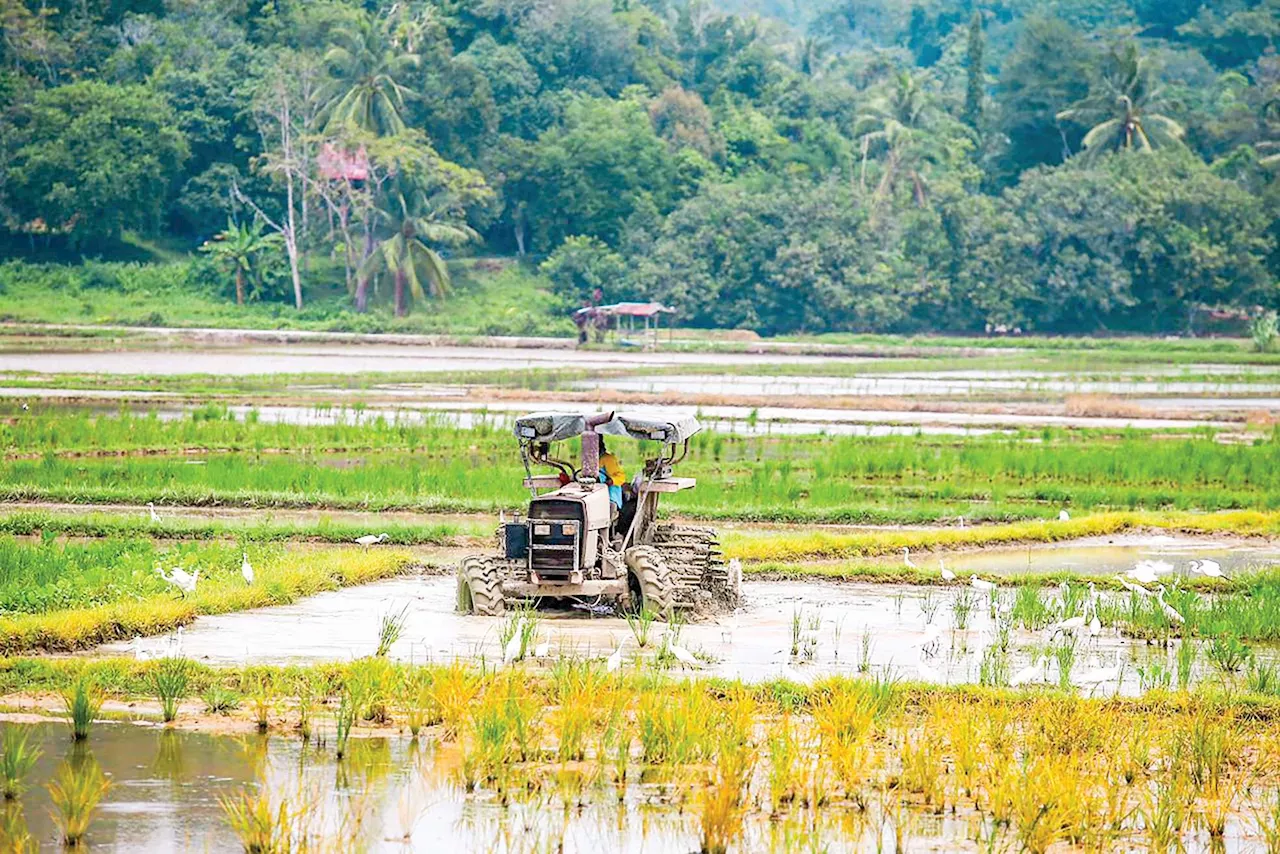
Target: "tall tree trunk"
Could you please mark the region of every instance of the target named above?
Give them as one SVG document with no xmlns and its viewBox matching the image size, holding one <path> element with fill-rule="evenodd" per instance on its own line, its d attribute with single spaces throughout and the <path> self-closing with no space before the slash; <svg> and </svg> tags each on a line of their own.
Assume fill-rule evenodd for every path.
<svg viewBox="0 0 1280 854">
<path fill-rule="evenodd" d="M 367 310 L 368 300 L 369 276 L 360 276 L 357 280 L 355 295 L 355 308 L 358 313 L 365 313 Z"/>
<path fill-rule="evenodd" d="M 407 306 L 405 301 L 406 293 L 406 276 L 402 269 L 397 269 L 395 275 L 395 287 L 394 291 L 395 313 L 396 317 L 404 317 L 407 313 Z"/>
<path fill-rule="evenodd" d="M 238 306 L 243 306 L 245 302 L 244 275 L 244 270 L 242 266 L 237 266 L 235 275 L 236 295 L 236 301 Z"/>
</svg>

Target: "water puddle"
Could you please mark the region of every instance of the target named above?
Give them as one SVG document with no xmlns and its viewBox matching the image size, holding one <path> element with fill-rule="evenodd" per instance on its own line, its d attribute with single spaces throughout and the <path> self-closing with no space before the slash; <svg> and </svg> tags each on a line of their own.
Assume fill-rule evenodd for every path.
<svg viewBox="0 0 1280 854">
<path fill-rule="evenodd" d="M 734 614 L 679 626 L 678 643 L 708 659 L 693 675 L 714 675 L 751 681 L 784 678 L 805 683 L 823 675 L 893 674 L 908 679 L 953 683 L 979 682 L 984 653 L 999 636 L 999 617 L 990 611 L 988 599 L 963 584 L 941 589 L 896 585 L 808 582 L 745 582 L 742 606 Z M 503 618 L 466 616 L 455 612 L 455 580 L 439 576 L 399 579 L 321 594 L 289 605 L 200 618 L 183 632 L 182 654 L 211 664 L 254 663 L 284 664 L 355 660 L 375 652 L 382 617 L 408 608 L 403 634 L 389 652 L 392 659 L 420 663 L 467 659 L 501 663 Z M 625 642 L 624 660 L 636 664 L 653 660 L 667 626 L 654 623 L 646 648 L 640 648 L 625 619 L 583 611 L 545 609 L 539 612 L 538 638 L 548 644 L 548 657 L 529 666 L 547 666 L 558 656 L 605 658 Z M 1122 663 L 1121 674 L 1103 685 L 1078 684 L 1084 691 L 1135 694 L 1140 688 L 1138 665 L 1153 660 L 1167 661 L 1168 652 L 1105 629 L 1096 636 L 1080 638 L 1075 666 L 1077 677 Z M 1015 628 L 1009 634 L 1008 666 L 1014 674 L 1046 651 L 1049 635 Z M 132 654 L 128 643 L 101 646 L 94 654 Z M 164 649 L 170 640 L 158 637 L 149 643 Z M 1002 607 L 1007 607 L 1013 591 L 1005 591 Z"/>
<path fill-rule="evenodd" d="M 1175 568 L 1169 579 L 1191 575 L 1190 563 L 1194 560 L 1214 560 L 1226 574 L 1263 569 L 1280 564 L 1280 546 L 1268 543 L 1142 534 L 1116 534 L 1100 537 L 1086 538 L 1048 546 L 1038 545 L 1016 548 L 985 548 L 980 551 L 958 553 L 945 558 L 946 565 L 958 573 L 975 572 L 1003 574 L 1067 572 L 1078 575 L 1106 576 L 1127 571 L 1141 560 L 1155 560 L 1167 562 Z M 937 562 L 933 559 L 916 557 L 915 561 L 925 568 L 932 568 Z"/>
</svg>

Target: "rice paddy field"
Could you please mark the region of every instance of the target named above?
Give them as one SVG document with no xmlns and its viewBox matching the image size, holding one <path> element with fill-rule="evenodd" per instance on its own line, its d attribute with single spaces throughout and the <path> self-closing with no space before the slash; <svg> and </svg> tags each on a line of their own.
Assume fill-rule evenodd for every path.
<svg viewBox="0 0 1280 854">
<path fill-rule="evenodd" d="M 311 335 L 8 328 L 0 337 L 0 849 L 26 851 L 76 844 L 109 851 L 1028 851 L 1280 851 L 1280 358 L 1239 341 L 830 338 L 759 342 L 677 339 L 655 352 L 567 350 L 558 342 L 366 340 Z M 492 549 L 496 521 L 528 501 L 511 421 L 521 410 L 634 408 L 696 414 L 705 425 L 677 469 L 698 487 L 663 499 L 664 517 L 718 528 L 723 554 L 743 565 L 743 601 L 733 612 L 656 621 L 579 602 L 577 607 L 514 607 L 498 618 L 459 613 L 454 570 L 463 556 Z M 655 449 L 610 439 L 629 473 Z"/>
</svg>

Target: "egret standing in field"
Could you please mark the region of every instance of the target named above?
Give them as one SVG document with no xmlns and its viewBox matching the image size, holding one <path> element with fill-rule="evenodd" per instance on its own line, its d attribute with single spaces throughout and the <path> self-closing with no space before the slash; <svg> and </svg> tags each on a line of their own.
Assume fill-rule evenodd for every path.
<svg viewBox="0 0 1280 854">
<path fill-rule="evenodd" d="M 1166 602 L 1163 598 L 1165 591 L 1164 585 L 1160 585 L 1157 595 L 1157 600 L 1160 605 L 1163 612 L 1168 620 L 1172 623 L 1181 624 L 1185 624 L 1185 619 L 1182 614 Z"/>
<path fill-rule="evenodd" d="M 948 582 L 955 581 L 957 577 L 954 572 L 946 568 L 941 557 L 939 559 L 939 567 L 942 580 Z"/>
<path fill-rule="evenodd" d="M 503 666 L 509 665 L 516 661 L 520 658 L 521 648 L 522 644 L 519 630 L 517 630 L 504 646 L 503 657 Z"/>
<path fill-rule="evenodd" d="M 160 567 L 156 567 L 156 571 L 165 581 L 178 588 L 185 596 L 195 592 L 199 576 L 199 568 L 191 575 L 179 567 L 174 567 L 167 575 Z"/>
<path fill-rule="evenodd" d="M 154 503 L 148 502 L 147 506 L 149 511 L 149 518 L 152 523 L 161 523 L 161 518 L 156 511 Z"/>
<path fill-rule="evenodd" d="M 910 569 L 916 569 L 918 568 L 911 559 L 909 553 L 909 547 L 903 547 L 902 549 L 904 565 Z"/>
<path fill-rule="evenodd" d="M 1014 675 L 1009 684 L 1014 687 L 1018 687 L 1029 683 L 1042 681 L 1044 677 L 1044 667 L 1040 664 L 1033 664 L 1024 668 Z"/>
<path fill-rule="evenodd" d="M 1145 598 L 1150 598 L 1153 594 L 1149 590 L 1144 587 L 1130 581 L 1123 575 L 1117 575 L 1116 578 L 1123 587 L 1131 592 L 1139 595 Z"/>
<path fill-rule="evenodd" d="M 702 664 L 695 656 L 682 646 L 677 643 L 673 636 L 667 633 L 667 648 L 670 652 L 682 666 L 697 669 L 702 669 Z"/>
<path fill-rule="evenodd" d="M 994 591 L 997 587 L 997 585 L 991 582 L 981 579 L 974 573 L 971 577 L 971 586 L 978 591 L 987 592 Z"/>
<path fill-rule="evenodd" d="M 242 557 L 241 574 L 247 584 L 251 586 L 254 582 L 255 576 L 254 571 L 247 557 L 247 552 L 242 552 Z"/>
<path fill-rule="evenodd" d="M 1058 515 L 1058 521 L 1063 522 L 1070 521 L 1070 515 L 1066 509 L 1061 509 Z"/>
<path fill-rule="evenodd" d="M 623 652 L 628 636 L 624 636 L 617 648 L 606 660 L 606 670 L 611 673 L 617 671 L 621 667 Z"/>
<path fill-rule="evenodd" d="M 386 541 L 390 536 L 385 533 L 375 535 L 365 535 L 355 539 L 354 542 L 366 548 Z"/>
</svg>

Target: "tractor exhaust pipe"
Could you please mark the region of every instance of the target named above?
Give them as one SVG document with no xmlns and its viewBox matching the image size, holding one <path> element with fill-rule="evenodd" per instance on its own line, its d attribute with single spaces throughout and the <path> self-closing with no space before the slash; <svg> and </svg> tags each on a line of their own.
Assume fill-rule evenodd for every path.
<svg viewBox="0 0 1280 854">
<path fill-rule="evenodd" d="M 579 477 L 593 482 L 597 480 L 600 463 L 600 436 L 593 429 L 612 420 L 615 412 L 611 411 L 606 413 L 600 413 L 586 418 L 586 430 L 581 437 L 581 467 Z"/>
</svg>

